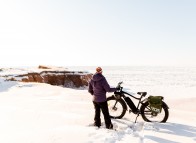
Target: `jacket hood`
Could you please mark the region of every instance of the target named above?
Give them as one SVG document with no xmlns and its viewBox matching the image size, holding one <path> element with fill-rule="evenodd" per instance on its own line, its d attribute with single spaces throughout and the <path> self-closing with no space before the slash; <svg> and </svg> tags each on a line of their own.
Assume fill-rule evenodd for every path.
<svg viewBox="0 0 196 143">
<path fill-rule="evenodd" d="M 103 74 L 97 73 L 93 75 L 92 80 L 95 81 L 99 81 L 105 77 L 102 75 Z"/>
</svg>

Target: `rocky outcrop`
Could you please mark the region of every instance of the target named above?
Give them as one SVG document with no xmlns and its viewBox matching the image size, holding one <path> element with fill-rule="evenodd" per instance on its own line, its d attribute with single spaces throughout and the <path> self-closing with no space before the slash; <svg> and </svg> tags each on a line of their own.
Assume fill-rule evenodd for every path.
<svg viewBox="0 0 196 143">
<path fill-rule="evenodd" d="M 34 82 L 47 83 L 53 85 L 58 85 L 66 87 L 76 87 L 76 88 L 80 87 L 87 86 L 89 81 L 92 76 L 92 74 L 88 74 L 71 72 L 66 72 L 48 71 L 44 71 L 40 73 L 29 73 L 24 75 L 20 75 L 16 77 L 25 77 L 20 79 L 22 80 L 20 81 L 27 82 Z"/>
<path fill-rule="evenodd" d="M 69 71 L 65 70 L 53 70 L 53 68 L 48 68 L 50 67 L 43 66 L 41 69 L 45 69 L 40 72 L 28 72 L 27 74 L 9 75 L 5 76 L 7 80 L 17 81 L 26 82 L 32 82 L 47 83 L 52 85 L 63 86 L 63 87 L 78 88 L 88 86 L 88 83 L 92 77 L 92 74 L 91 74 L 87 72 Z M 40 68 L 40 66 L 39 65 L 39 70 Z M 51 70 L 48 70 L 49 69 Z"/>
<path fill-rule="evenodd" d="M 51 68 L 47 66 L 39 65 L 38 68 L 41 69 L 51 69 Z"/>
</svg>

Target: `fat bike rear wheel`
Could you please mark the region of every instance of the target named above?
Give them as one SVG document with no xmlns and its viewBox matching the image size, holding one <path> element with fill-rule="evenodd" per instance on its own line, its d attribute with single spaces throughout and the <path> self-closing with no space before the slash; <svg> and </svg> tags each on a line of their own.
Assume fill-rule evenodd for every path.
<svg viewBox="0 0 196 143">
<path fill-rule="evenodd" d="M 144 121 L 149 122 L 158 122 L 162 123 L 166 122 L 169 116 L 169 113 L 168 108 L 165 102 L 162 103 L 162 109 L 161 113 L 156 113 L 152 112 L 152 111 L 149 106 L 149 104 L 150 103 L 146 102 L 144 103 L 143 103 L 140 109 L 142 117 L 144 120 Z"/>
</svg>

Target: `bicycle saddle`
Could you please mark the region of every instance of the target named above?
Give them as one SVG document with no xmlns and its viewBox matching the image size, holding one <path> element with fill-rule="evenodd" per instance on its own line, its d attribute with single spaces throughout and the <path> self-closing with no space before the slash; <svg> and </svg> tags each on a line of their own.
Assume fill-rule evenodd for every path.
<svg viewBox="0 0 196 143">
<path fill-rule="evenodd" d="M 144 96 L 148 95 L 147 94 L 147 92 L 137 92 L 137 94 Z"/>
</svg>

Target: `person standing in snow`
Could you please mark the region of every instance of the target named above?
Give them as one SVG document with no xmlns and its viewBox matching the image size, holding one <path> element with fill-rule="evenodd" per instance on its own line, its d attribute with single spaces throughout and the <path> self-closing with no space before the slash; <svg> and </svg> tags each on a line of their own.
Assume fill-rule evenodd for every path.
<svg viewBox="0 0 196 143">
<path fill-rule="evenodd" d="M 105 122 L 106 128 L 111 129 L 113 129 L 113 125 L 110 118 L 109 113 L 106 96 L 106 92 L 113 92 L 119 89 L 115 88 L 111 88 L 106 79 L 102 74 L 102 69 L 101 67 L 97 67 L 96 69 L 96 73 L 93 76 L 89 83 L 89 84 L 88 92 L 92 95 L 93 95 L 93 102 L 95 110 L 94 122 L 94 126 L 100 127 L 101 125 L 100 110 L 103 113 Z"/>
</svg>

